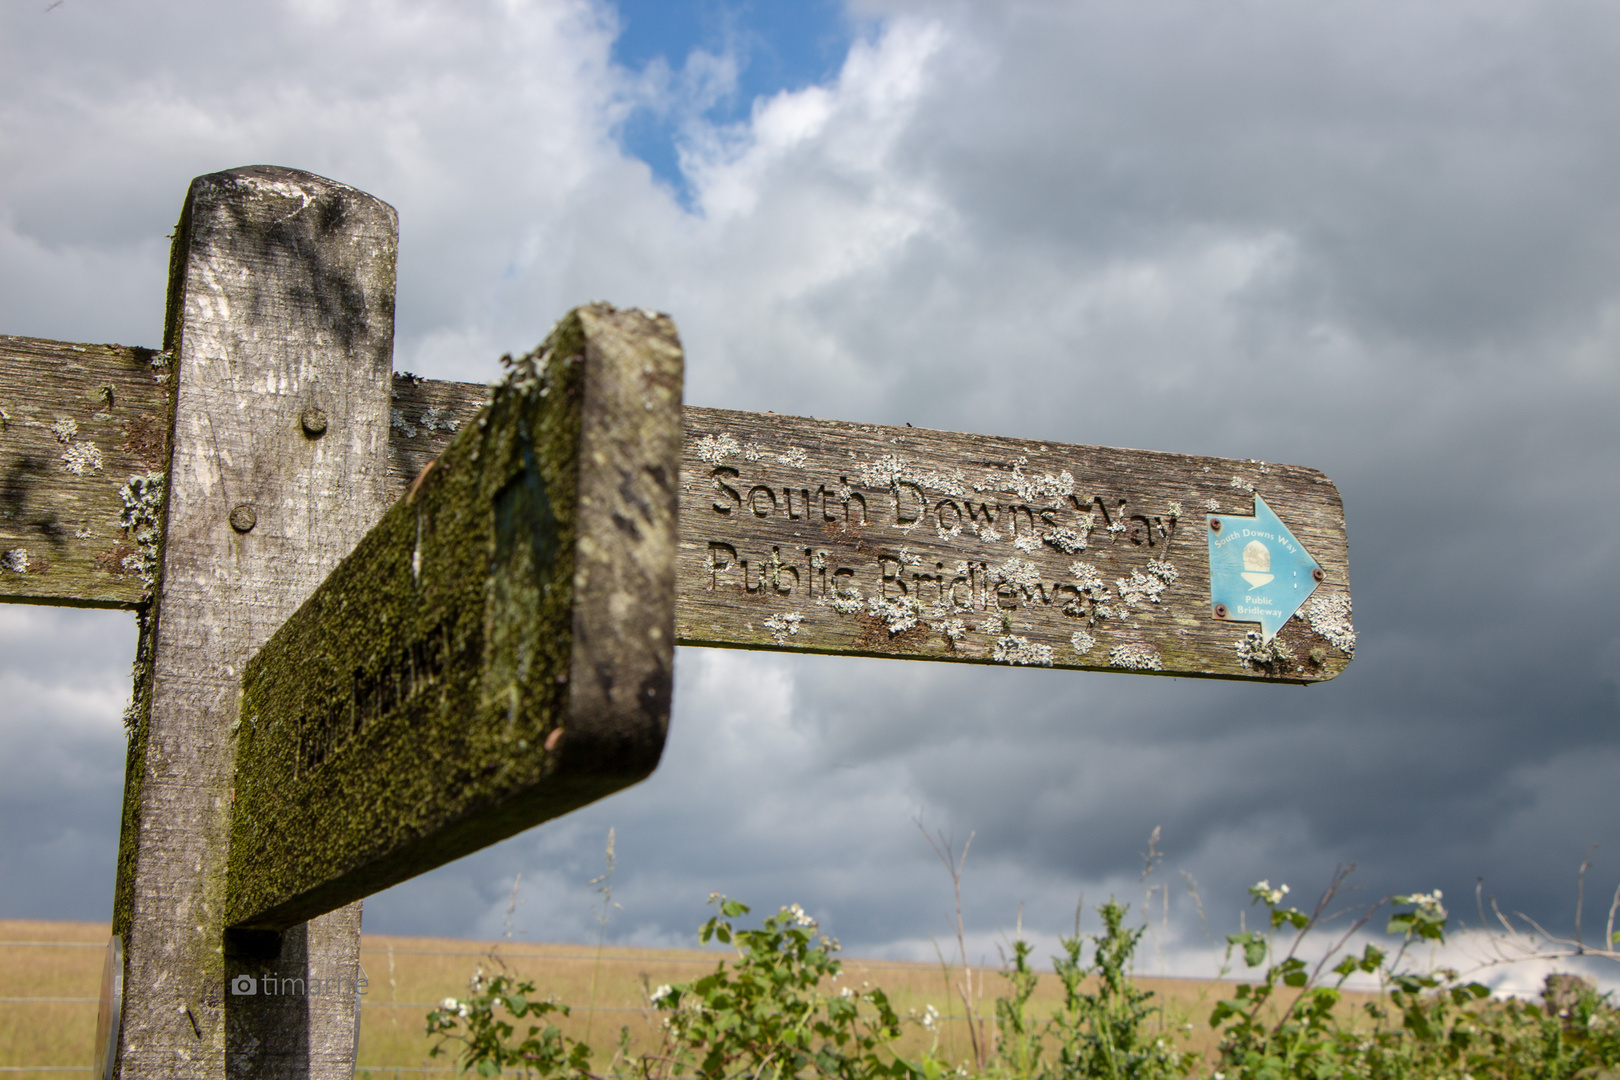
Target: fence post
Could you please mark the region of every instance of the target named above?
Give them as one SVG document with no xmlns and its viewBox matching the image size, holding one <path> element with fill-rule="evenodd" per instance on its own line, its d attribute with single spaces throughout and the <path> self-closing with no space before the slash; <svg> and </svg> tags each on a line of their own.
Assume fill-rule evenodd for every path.
<svg viewBox="0 0 1620 1080">
<path fill-rule="evenodd" d="M 127 959 L 119 1063 L 122 1078 L 350 1077 L 360 1010 L 355 996 L 361 906 L 357 903 L 276 936 L 227 942 L 223 920 L 240 677 L 246 662 L 375 522 L 393 495 L 387 469 L 397 218 L 393 208 L 353 188 L 294 170 L 255 165 L 193 180 L 174 239 L 165 341 L 176 383 L 161 556 L 139 655 L 114 919 Z M 230 980 L 243 975 L 260 980 L 256 994 L 232 994 Z"/>
</svg>

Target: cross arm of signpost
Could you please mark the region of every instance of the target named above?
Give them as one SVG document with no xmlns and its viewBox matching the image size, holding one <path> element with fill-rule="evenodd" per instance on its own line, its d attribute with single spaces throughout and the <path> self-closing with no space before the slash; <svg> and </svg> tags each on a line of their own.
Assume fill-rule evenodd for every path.
<svg viewBox="0 0 1620 1080">
<path fill-rule="evenodd" d="M 1316 683 L 1341 673 L 1354 655 L 1344 511 L 1337 488 L 1317 470 L 1263 462 L 1011 439 L 687 406 L 682 443 L 676 637 L 680 644 Z M 147 433 L 162 430 L 163 399 L 147 386 L 163 376 L 163 354 L 148 350 L 0 338 L 0 366 L 29 375 L 0 382 L 0 404 L 18 441 L 0 450 L 0 553 L 0 599 L 132 606 L 141 600 L 139 504 L 130 491 L 157 458 Z M 488 401 L 487 386 L 394 376 L 388 458 L 392 482 L 401 494 Z M 1255 589 L 1243 579 L 1242 555 L 1256 541 L 1290 571 Z M 74 474 L 66 466 L 75 440 L 94 444 L 105 463 L 100 473 Z M 76 419 L 80 433 L 62 443 L 57 424 Z M 97 404 L 103 386 L 114 387 L 116 407 Z M 1262 509 L 1282 528 L 1260 527 Z M 1222 556 L 1232 556 L 1233 571 L 1222 578 Z"/>
</svg>

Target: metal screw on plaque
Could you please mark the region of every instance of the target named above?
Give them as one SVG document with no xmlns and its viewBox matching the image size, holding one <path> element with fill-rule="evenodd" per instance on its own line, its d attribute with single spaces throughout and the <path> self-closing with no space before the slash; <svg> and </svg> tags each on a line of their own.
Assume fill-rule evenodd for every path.
<svg viewBox="0 0 1620 1080">
<path fill-rule="evenodd" d="M 1214 614 L 1219 619 L 1223 619 L 1227 618 L 1228 612 L 1227 606 L 1224 604 L 1217 604 L 1214 608 Z"/>
<path fill-rule="evenodd" d="M 1211 532 L 1219 532 L 1222 527 L 1222 521 L 1218 518 L 1212 518 L 1209 522 L 1209 527 Z"/>
<path fill-rule="evenodd" d="M 314 439 L 318 438 L 327 431 L 328 421 L 327 414 L 317 406 L 311 406 L 304 409 L 300 418 L 301 426 L 307 438 Z"/>
<path fill-rule="evenodd" d="M 256 512 L 250 505 L 240 504 L 231 510 L 229 517 L 229 523 L 236 532 L 244 534 L 252 530 L 256 524 Z"/>
<path fill-rule="evenodd" d="M 1322 582 L 1325 578 L 1325 571 L 1319 567 L 1313 570 L 1312 575 L 1315 582 Z"/>
</svg>

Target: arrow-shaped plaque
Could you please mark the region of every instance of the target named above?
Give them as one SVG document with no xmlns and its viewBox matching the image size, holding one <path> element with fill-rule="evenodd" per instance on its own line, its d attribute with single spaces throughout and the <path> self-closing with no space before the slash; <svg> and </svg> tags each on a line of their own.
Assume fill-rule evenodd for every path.
<svg viewBox="0 0 1620 1080">
<path fill-rule="evenodd" d="M 1217 617 L 1233 621 L 1260 623 L 1264 642 L 1269 644 L 1288 619 L 1298 611 L 1325 576 L 1321 567 L 1257 493 L 1253 516 L 1208 514 L 1208 524 L 1211 602 Z"/>
</svg>

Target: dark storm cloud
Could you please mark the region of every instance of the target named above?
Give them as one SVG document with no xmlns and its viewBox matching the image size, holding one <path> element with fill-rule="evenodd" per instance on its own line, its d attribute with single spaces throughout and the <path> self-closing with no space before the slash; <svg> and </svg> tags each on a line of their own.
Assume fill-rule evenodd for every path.
<svg viewBox="0 0 1620 1080">
<path fill-rule="evenodd" d="M 762 100 L 743 126 L 689 131 L 684 148 L 695 213 L 684 212 L 610 137 L 643 86 L 608 64 L 607 22 L 583 5 L 383 17 L 363 35 L 355 15 L 263 8 L 257 43 L 211 53 L 224 31 L 174 4 L 146 23 L 52 38 L 12 10 L 1 122 L 0 309 L 8 330 L 150 342 L 158 322 L 166 232 L 191 174 L 259 159 L 301 165 L 368 188 L 401 208 L 400 366 L 448 377 L 487 379 L 500 350 L 531 346 L 567 305 L 595 295 L 674 312 L 688 347 L 692 403 L 1299 463 L 1323 469 L 1345 495 L 1359 646 L 1346 675 L 1310 690 L 1118 676 L 684 651 L 671 744 L 658 774 L 638 788 L 374 899 L 370 929 L 498 934 L 514 874 L 527 882 L 518 920 L 532 938 L 585 938 L 608 827 L 619 840 L 614 937 L 663 943 L 689 934 L 713 888 L 768 906 L 800 900 L 853 947 L 906 950 L 944 933 L 950 886 L 915 822 L 974 843 L 964 887 L 970 916 L 986 934 L 1016 918 L 1047 934 L 1068 929 L 1077 894 L 1138 899 L 1146 837 L 1161 825 L 1164 881 L 1188 870 L 1222 931 L 1262 876 L 1308 892 L 1353 860 L 1366 896 L 1439 886 L 1460 901 L 1480 874 L 1506 902 L 1556 924 L 1572 914 L 1574 873 L 1588 844 L 1601 843 L 1594 883 L 1620 879 L 1614 740 L 1620 677 L 1620 507 L 1615 498 L 1620 367 L 1620 16 L 1597 4 L 857 4 L 878 21 L 831 83 Z M 42 786 L 6 773 L 5 850 L 48 816 Z M 79 751 L 71 727 L 50 734 L 39 703 L 27 725 L 42 776 Z M 201 74 L 162 58 L 157 37 L 185 24 Z M 10 913 L 47 912 L 57 893 L 24 882 L 4 894 Z M 1170 917 L 1177 948 L 1197 940 L 1193 909 L 1179 890 Z M 129 178 L 99 195 L 110 158 Z M 52 73 L 70 45 L 84 56 Z M 28 669 L 0 656 L 0 677 Z"/>
</svg>

